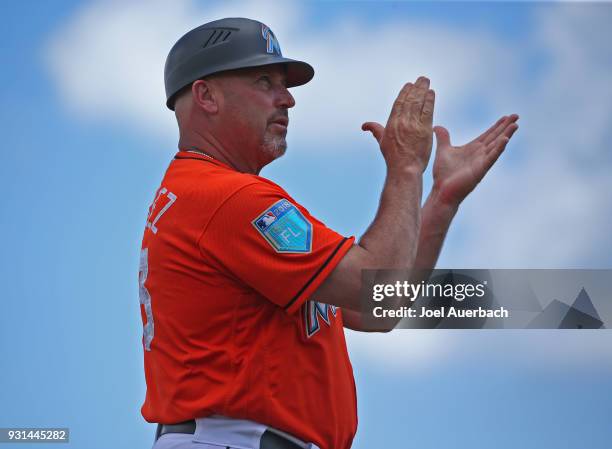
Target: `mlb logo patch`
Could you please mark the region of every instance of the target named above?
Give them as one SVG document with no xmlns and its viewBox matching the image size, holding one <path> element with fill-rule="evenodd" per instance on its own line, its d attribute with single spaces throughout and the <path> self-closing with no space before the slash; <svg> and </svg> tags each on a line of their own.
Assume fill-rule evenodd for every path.
<svg viewBox="0 0 612 449">
<path fill-rule="evenodd" d="M 312 245 L 312 225 L 294 205 L 284 198 L 275 203 L 255 219 L 251 222 L 257 230 L 275 250 L 280 253 L 310 253 Z"/>
<path fill-rule="evenodd" d="M 268 226 L 276 220 L 276 216 L 272 213 L 274 212 L 269 211 L 261 218 L 256 221 L 256 223 L 259 229 L 265 230 Z"/>
</svg>

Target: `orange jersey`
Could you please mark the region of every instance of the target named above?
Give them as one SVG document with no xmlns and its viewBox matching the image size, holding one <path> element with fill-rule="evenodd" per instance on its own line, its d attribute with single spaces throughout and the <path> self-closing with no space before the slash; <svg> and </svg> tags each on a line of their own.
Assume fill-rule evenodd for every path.
<svg viewBox="0 0 612 449">
<path fill-rule="evenodd" d="M 142 245 L 139 276 L 145 371 L 147 390 L 142 412 L 146 421 L 169 424 L 215 414 L 258 422 L 287 432 L 326 449 L 349 449 L 357 427 L 355 384 L 345 342 L 341 309 L 308 299 L 353 245 L 354 238 L 344 238 L 313 217 L 281 188 L 265 178 L 238 172 L 220 162 L 192 152 L 180 151 L 170 165 L 150 208 Z"/>
</svg>

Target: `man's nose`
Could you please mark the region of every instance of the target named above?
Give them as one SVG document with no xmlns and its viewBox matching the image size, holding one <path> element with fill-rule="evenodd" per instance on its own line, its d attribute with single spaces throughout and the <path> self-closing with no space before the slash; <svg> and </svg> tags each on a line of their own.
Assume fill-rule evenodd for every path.
<svg viewBox="0 0 612 449">
<path fill-rule="evenodd" d="M 279 92 L 276 101 L 276 106 L 280 108 L 291 108 L 295 106 L 295 99 L 286 87 L 282 87 Z"/>
</svg>

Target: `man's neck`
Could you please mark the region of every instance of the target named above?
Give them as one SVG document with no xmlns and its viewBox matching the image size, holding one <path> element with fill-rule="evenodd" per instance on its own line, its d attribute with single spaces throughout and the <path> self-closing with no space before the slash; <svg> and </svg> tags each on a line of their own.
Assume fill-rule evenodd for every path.
<svg viewBox="0 0 612 449">
<path fill-rule="evenodd" d="M 195 151 L 204 154 L 229 166 L 242 173 L 247 173 L 258 174 L 261 169 L 249 163 L 242 155 L 240 150 L 233 151 L 227 148 L 217 139 L 209 133 L 198 133 L 194 132 L 187 135 L 181 135 L 178 146 L 179 150 L 186 151 Z"/>
</svg>

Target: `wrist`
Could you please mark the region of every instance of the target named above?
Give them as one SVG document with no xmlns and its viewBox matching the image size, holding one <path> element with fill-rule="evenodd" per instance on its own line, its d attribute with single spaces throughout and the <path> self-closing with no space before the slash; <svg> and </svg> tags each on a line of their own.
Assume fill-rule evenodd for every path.
<svg viewBox="0 0 612 449">
<path fill-rule="evenodd" d="M 435 183 L 434 184 L 431 191 L 426 201 L 436 208 L 439 212 L 443 212 L 454 216 L 458 209 L 461 202 L 452 198 L 444 193 L 440 186 Z"/>
<path fill-rule="evenodd" d="M 422 179 L 424 169 L 415 164 L 410 164 L 412 165 L 396 166 L 387 165 L 387 178 L 407 180 Z"/>
</svg>

